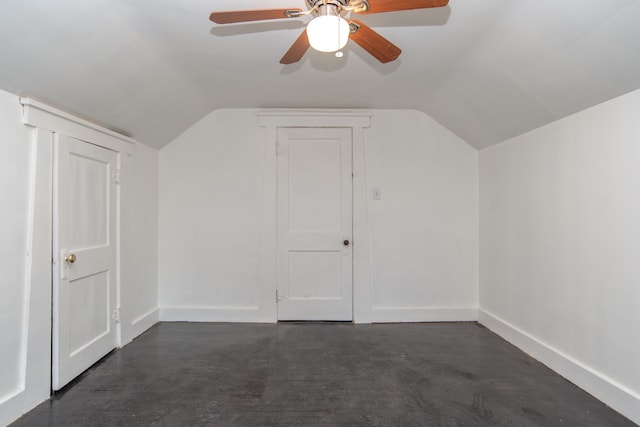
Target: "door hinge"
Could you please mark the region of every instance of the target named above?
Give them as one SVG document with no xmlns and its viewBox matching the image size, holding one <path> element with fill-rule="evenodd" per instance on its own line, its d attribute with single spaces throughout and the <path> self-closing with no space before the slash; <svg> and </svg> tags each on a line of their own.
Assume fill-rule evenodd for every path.
<svg viewBox="0 0 640 427">
<path fill-rule="evenodd" d="M 117 185 L 119 185 L 121 180 L 120 169 L 116 169 L 112 171 L 112 181 Z"/>
<path fill-rule="evenodd" d="M 283 293 L 278 290 L 276 290 L 276 303 L 277 303 L 281 302 L 284 298 L 282 294 Z"/>
<path fill-rule="evenodd" d="M 112 321 L 118 324 L 119 324 L 121 320 L 120 317 L 120 308 L 117 308 L 113 311 L 112 316 Z"/>
</svg>

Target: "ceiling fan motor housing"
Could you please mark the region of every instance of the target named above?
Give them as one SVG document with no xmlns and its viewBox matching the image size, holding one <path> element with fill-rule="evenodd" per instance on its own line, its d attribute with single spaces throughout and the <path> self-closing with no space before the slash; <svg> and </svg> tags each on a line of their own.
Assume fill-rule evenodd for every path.
<svg viewBox="0 0 640 427">
<path fill-rule="evenodd" d="M 306 0 L 307 3 L 310 10 L 311 9 L 320 6 L 324 4 L 333 4 L 340 7 L 344 6 L 348 6 L 350 0 Z"/>
<path fill-rule="evenodd" d="M 326 8 L 333 9 L 337 10 L 337 13 L 339 14 L 344 10 L 361 12 L 369 10 L 369 3 L 365 0 L 306 0 L 308 7 L 310 11 L 315 11 Z"/>
</svg>

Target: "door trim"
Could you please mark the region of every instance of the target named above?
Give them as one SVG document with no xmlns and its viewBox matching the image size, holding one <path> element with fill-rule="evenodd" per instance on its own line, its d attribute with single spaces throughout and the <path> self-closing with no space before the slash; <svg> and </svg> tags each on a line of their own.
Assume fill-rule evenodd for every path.
<svg viewBox="0 0 640 427">
<path fill-rule="evenodd" d="M 53 254 L 51 249 L 53 234 L 52 224 L 53 154 L 53 145 L 54 133 L 62 134 L 91 143 L 121 153 L 118 167 L 126 172 L 130 157 L 134 153 L 136 141 L 130 138 L 29 98 L 20 98 L 23 123 L 34 130 L 31 141 L 32 150 L 31 189 L 30 200 L 33 210 L 29 225 L 32 253 L 28 256 L 27 275 L 26 279 L 28 288 L 26 292 L 24 333 L 28 336 L 27 346 L 21 353 L 23 368 L 21 376 L 23 400 L 20 405 L 23 413 L 31 409 L 49 397 L 51 390 L 51 360 L 52 260 Z M 121 210 L 121 185 L 118 189 L 118 211 Z M 119 291 L 120 285 L 120 272 L 118 268 L 117 286 Z M 120 235 L 120 217 L 116 226 Z M 120 254 L 118 249 L 118 263 Z"/>
<path fill-rule="evenodd" d="M 41 129 L 48 130 L 91 143 L 114 151 L 128 154 L 132 154 L 134 145 L 137 142 L 131 138 L 100 126 L 86 120 L 76 117 L 61 110 L 57 109 L 35 100 L 27 97 L 21 97 L 20 102 L 23 106 L 23 122 L 27 125 Z"/>
<path fill-rule="evenodd" d="M 263 321 L 277 322 L 277 305 L 276 300 L 277 278 L 277 168 L 276 147 L 279 128 L 288 127 L 341 128 L 351 128 L 353 137 L 353 249 L 353 323 L 371 323 L 372 315 L 370 250 L 368 228 L 364 130 L 370 127 L 371 113 L 365 110 L 270 110 L 257 112 L 259 126 L 264 128 L 263 155 L 264 159 L 261 239 L 260 260 L 261 284 L 258 302 L 260 317 Z"/>
</svg>

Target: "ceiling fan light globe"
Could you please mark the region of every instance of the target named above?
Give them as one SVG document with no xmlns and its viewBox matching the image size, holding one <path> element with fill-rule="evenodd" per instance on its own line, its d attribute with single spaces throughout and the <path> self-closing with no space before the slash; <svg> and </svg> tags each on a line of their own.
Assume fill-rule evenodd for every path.
<svg viewBox="0 0 640 427">
<path fill-rule="evenodd" d="M 316 50 L 323 52 L 335 52 L 344 48 L 348 42 L 350 30 L 348 22 L 344 19 L 338 16 L 319 16 L 310 21 L 307 27 L 307 33 L 310 46 Z"/>
</svg>

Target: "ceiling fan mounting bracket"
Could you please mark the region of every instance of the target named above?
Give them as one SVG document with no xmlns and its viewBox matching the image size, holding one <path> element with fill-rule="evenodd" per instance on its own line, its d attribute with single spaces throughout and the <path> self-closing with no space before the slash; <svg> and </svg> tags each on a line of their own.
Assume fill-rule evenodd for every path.
<svg viewBox="0 0 640 427">
<path fill-rule="evenodd" d="M 284 13 L 287 19 L 288 18 L 292 18 L 306 15 L 311 13 L 311 11 L 307 11 L 291 10 L 286 10 Z"/>
<path fill-rule="evenodd" d="M 344 8 L 345 10 L 352 11 L 356 13 L 362 13 L 367 12 L 371 9 L 367 0 L 352 0 L 347 7 Z"/>
</svg>

